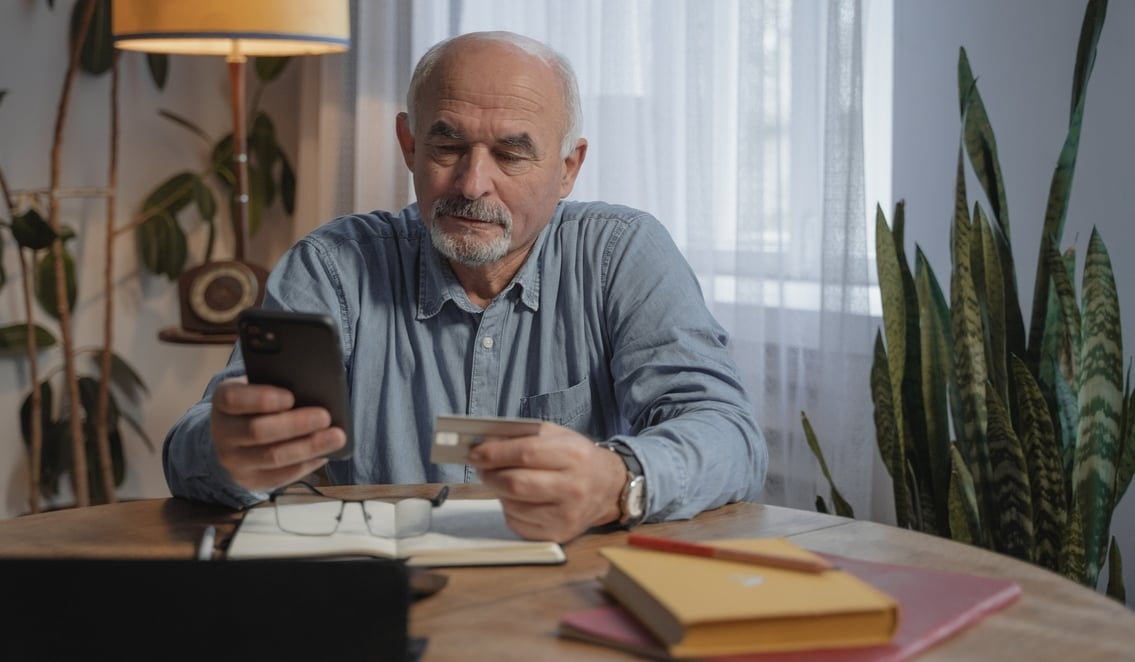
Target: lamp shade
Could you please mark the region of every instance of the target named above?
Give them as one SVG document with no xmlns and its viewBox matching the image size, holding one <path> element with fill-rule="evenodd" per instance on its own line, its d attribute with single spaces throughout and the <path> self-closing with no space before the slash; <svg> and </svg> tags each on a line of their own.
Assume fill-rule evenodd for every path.
<svg viewBox="0 0 1135 662">
<path fill-rule="evenodd" d="M 349 49 L 350 35 L 349 0 L 113 0 L 112 30 L 116 47 L 128 50 L 175 54 L 266 56 L 288 56 L 340 52 Z"/>
</svg>

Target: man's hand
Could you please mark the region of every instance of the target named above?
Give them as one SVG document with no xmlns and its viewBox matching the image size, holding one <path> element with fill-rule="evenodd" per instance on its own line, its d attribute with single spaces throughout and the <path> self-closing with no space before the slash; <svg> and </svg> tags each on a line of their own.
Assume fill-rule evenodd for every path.
<svg viewBox="0 0 1135 662">
<path fill-rule="evenodd" d="M 478 470 L 482 481 L 501 499 L 507 524 L 524 538 L 567 542 L 592 527 L 617 520 L 619 516 L 618 500 L 626 480 L 626 468 L 618 456 L 576 432 L 554 424 L 544 423 L 536 436 L 507 438 L 488 438 L 470 451 L 468 463 Z"/>
<path fill-rule="evenodd" d="M 290 391 L 273 386 L 248 384 L 244 378 L 235 378 L 219 384 L 212 397 L 211 430 L 219 460 L 237 484 L 249 490 L 269 490 L 299 479 L 323 466 L 328 461 L 323 456 L 344 446 L 347 437 L 342 429 L 330 427 L 330 413 L 322 407 L 306 407 L 293 409 L 294 398 Z"/>
</svg>

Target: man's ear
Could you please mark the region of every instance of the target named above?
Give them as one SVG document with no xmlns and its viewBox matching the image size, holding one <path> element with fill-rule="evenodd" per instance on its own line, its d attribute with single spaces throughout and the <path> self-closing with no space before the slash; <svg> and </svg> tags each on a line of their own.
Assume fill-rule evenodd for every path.
<svg viewBox="0 0 1135 662">
<path fill-rule="evenodd" d="M 566 198 L 574 187 L 574 183 L 586 156 L 588 144 L 586 139 L 581 138 L 577 141 L 576 146 L 564 159 L 564 164 L 563 173 L 560 186 L 560 199 Z"/>
<path fill-rule="evenodd" d="M 407 112 L 399 112 L 396 117 L 396 134 L 403 156 L 405 165 L 409 169 L 413 170 L 413 163 L 415 146 L 415 142 L 413 134 L 409 126 L 409 120 Z"/>
</svg>

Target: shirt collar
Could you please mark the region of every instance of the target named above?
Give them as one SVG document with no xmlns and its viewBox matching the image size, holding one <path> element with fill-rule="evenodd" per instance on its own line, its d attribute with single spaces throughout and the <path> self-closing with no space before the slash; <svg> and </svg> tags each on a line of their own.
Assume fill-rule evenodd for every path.
<svg viewBox="0 0 1135 662">
<path fill-rule="evenodd" d="M 455 276 L 447 261 L 434 248 L 418 206 L 414 203 L 410 212 L 422 226 L 421 240 L 419 244 L 419 300 L 417 318 L 421 320 L 437 315 L 446 301 L 456 301 L 458 297 L 467 301 Z M 538 311 L 541 279 L 540 265 L 545 246 L 553 227 L 558 225 L 565 205 L 562 201 L 557 204 L 550 222 L 539 234 L 525 262 L 509 284 L 497 297 L 503 296 L 518 287 L 522 304 L 534 311 Z"/>
</svg>

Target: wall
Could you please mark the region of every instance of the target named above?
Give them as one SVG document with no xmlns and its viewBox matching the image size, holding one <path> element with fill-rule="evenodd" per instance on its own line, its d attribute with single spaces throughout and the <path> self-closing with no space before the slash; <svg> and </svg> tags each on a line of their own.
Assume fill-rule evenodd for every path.
<svg viewBox="0 0 1135 662">
<path fill-rule="evenodd" d="M 123 428 L 128 477 L 119 491 L 120 498 L 168 496 L 160 464 L 160 446 L 166 430 L 183 411 L 198 399 L 211 374 L 226 362 L 228 347 L 172 345 L 158 341 L 158 330 L 178 322 L 177 290 L 168 280 L 139 272 L 134 234 L 117 238 L 114 271 L 116 304 L 113 348 L 137 370 L 150 392 L 133 412 L 155 447 L 151 451 L 131 429 Z M 215 139 L 231 130 L 226 66 L 222 58 L 180 56 L 171 58 L 169 82 L 163 92 L 152 84 L 142 55 L 129 53 L 121 59 L 120 154 L 117 225 L 126 224 L 139 209 L 144 197 L 157 185 L 180 170 L 203 170 L 210 147 L 187 131 L 158 116 L 158 109 L 168 109 L 193 120 Z M 53 11 L 43 2 L 0 2 L 0 88 L 9 90 L 0 104 L 0 167 L 14 190 L 48 186 L 49 158 L 53 125 L 66 67 L 66 41 L 72 2 L 56 2 Z M 80 75 L 73 89 L 64 142 L 62 181 L 63 186 L 105 186 L 107 180 L 110 74 L 99 77 Z M 70 245 L 79 266 L 80 292 L 76 310 L 76 347 L 102 345 L 102 277 L 104 262 L 105 207 L 101 201 L 67 202 L 63 221 L 76 230 L 80 238 Z M 0 517 L 14 516 L 28 511 L 27 455 L 19 435 L 18 409 L 31 386 L 25 359 L 0 355 Z M 296 116 L 299 70 L 294 61 L 267 89 L 260 106 L 271 114 L 283 148 L 296 166 Z M 276 204 L 247 252 L 249 260 L 268 265 L 293 241 L 293 223 Z M 17 257 L 6 229 L 2 264 L 9 280 L 0 292 L 0 326 L 25 321 Z M 181 222 L 190 232 L 190 265 L 203 259 L 206 227 L 187 213 Z M 220 260 L 231 255 L 232 240 L 225 227 L 214 255 Z M 62 366 L 59 350 L 41 354 L 41 370 Z M 43 314 L 36 319 L 53 330 L 58 327 Z M 0 204 L 0 219 L 8 220 L 10 211 Z M 69 490 L 65 480 L 62 502 L 67 503 Z"/>
<path fill-rule="evenodd" d="M 956 74 L 959 46 L 965 48 L 995 132 L 1007 192 L 1014 252 L 1026 321 L 1031 307 L 1035 262 L 1051 176 L 1067 130 L 1073 70 L 1085 3 L 1065 0 L 901 0 L 895 3 L 893 195 L 906 200 L 908 255 L 914 242 L 922 247 L 940 279 L 949 273 L 949 223 L 952 211 L 955 162 L 960 131 Z M 1135 42 L 1128 37 L 1135 28 L 1135 2 L 1111 2 L 1089 87 L 1079 157 L 1062 246 L 1076 245 L 1081 262 L 1092 227 L 1099 229 L 1109 249 L 1120 296 L 1125 358 L 1135 353 L 1135 263 L 1124 258 L 1135 237 L 1131 219 L 1135 212 L 1135 131 L 1130 122 L 1130 110 L 1135 103 L 1135 85 L 1130 63 L 1135 61 Z M 1135 498 L 1130 491 L 1115 514 L 1113 529 L 1127 558 L 1125 585 L 1135 586 Z M 971 200 L 976 187 L 971 180 Z M 893 200 L 883 207 L 893 209 Z"/>
</svg>

